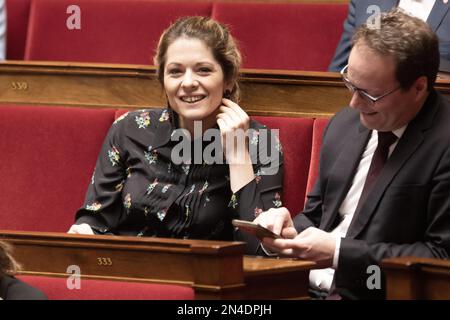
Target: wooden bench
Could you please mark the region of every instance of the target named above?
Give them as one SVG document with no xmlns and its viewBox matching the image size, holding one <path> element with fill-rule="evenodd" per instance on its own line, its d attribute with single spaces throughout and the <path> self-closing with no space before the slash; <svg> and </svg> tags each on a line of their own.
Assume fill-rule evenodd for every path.
<svg viewBox="0 0 450 320">
<path fill-rule="evenodd" d="M 74 234 L 14 231 L 2 231 L 0 233 L 0 239 L 11 243 L 15 248 L 14 255 L 23 268 L 22 275 L 32 275 L 66 277 L 72 275 L 68 270 L 69 265 L 80 267 L 81 279 L 100 279 L 182 285 L 192 287 L 195 291 L 196 299 L 308 299 L 308 272 L 316 263 L 306 261 L 243 256 L 245 243 L 216 241 L 138 237 L 73 235 Z"/>
</svg>

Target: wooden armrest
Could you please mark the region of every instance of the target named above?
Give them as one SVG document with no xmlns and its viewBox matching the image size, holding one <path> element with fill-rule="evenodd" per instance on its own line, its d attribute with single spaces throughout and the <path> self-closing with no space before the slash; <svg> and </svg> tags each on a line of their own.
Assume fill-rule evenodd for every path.
<svg viewBox="0 0 450 320">
<path fill-rule="evenodd" d="M 397 257 L 383 260 L 381 265 L 386 274 L 387 295 L 387 299 L 450 299 L 450 260 L 446 260 L 430 258 L 412 257 Z"/>
</svg>

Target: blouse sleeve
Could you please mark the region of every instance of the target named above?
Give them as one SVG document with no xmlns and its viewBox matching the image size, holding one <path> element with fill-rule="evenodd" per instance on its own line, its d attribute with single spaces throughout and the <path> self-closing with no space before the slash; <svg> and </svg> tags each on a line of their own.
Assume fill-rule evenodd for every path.
<svg viewBox="0 0 450 320">
<path fill-rule="evenodd" d="M 113 233 L 118 224 L 123 208 L 121 201 L 121 192 L 127 174 L 124 160 L 126 156 L 121 143 L 123 138 L 126 121 L 121 121 L 129 114 L 125 114 L 114 122 L 109 131 L 102 146 L 91 181 L 89 185 L 83 206 L 77 211 L 75 224 L 88 223 L 95 232 L 100 234 Z"/>
<path fill-rule="evenodd" d="M 270 130 L 266 128 L 257 130 L 251 130 L 249 138 L 249 144 L 255 178 L 231 196 L 229 206 L 233 212 L 233 219 L 238 219 L 252 221 L 262 212 L 274 208 L 282 207 L 282 203 L 283 169 L 283 155 L 281 146 L 278 136 L 274 130 Z M 235 239 L 239 241 L 243 241 L 247 243 L 247 254 L 257 254 L 259 251 L 259 241 L 253 236 L 235 229 Z"/>
</svg>

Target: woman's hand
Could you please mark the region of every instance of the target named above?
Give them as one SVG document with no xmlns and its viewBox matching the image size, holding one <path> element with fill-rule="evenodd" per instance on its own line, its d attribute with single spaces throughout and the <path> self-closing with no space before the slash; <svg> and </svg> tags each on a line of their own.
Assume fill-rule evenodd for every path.
<svg viewBox="0 0 450 320">
<path fill-rule="evenodd" d="M 250 118 L 241 107 L 232 101 L 224 98 L 220 107 L 220 112 L 217 116 L 217 123 L 220 129 L 221 133 L 222 148 L 230 170 L 230 187 L 232 192 L 235 193 L 245 186 L 255 178 L 252 165 L 251 159 L 248 148 L 248 144 L 247 131 L 249 127 Z"/>
<path fill-rule="evenodd" d="M 223 151 L 228 163 L 231 164 L 245 164 L 249 159 L 247 131 L 249 127 L 250 119 L 246 113 L 239 105 L 228 99 L 224 98 L 222 100 L 223 105 L 219 107 L 220 112 L 217 116 L 217 123 L 221 132 L 221 138 Z"/>
<path fill-rule="evenodd" d="M 77 225 L 75 224 L 71 226 L 67 233 L 72 234 L 81 234 L 94 235 L 94 233 L 89 224 L 83 223 L 84 224 Z"/>
</svg>

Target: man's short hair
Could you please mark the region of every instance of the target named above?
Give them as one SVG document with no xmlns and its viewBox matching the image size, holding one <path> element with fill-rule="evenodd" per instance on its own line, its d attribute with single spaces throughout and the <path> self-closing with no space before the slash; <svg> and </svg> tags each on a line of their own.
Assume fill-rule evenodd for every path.
<svg viewBox="0 0 450 320">
<path fill-rule="evenodd" d="M 396 77 L 403 89 L 409 89 L 416 80 L 422 76 L 426 76 L 428 80 L 428 90 L 431 90 L 435 82 L 439 66 L 440 59 L 439 48 L 439 41 L 436 35 L 431 29 L 426 22 L 406 14 L 401 8 L 394 8 L 388 12 L 382 13 L 378 16 L 374 18 L 376 20 L 364 24 L 357 30 L 352 39 L 353 46 L 357 44 L 363 44 L 380 54 L 393 56 L 397 63 L 396 70 Z"/>
</svg>

